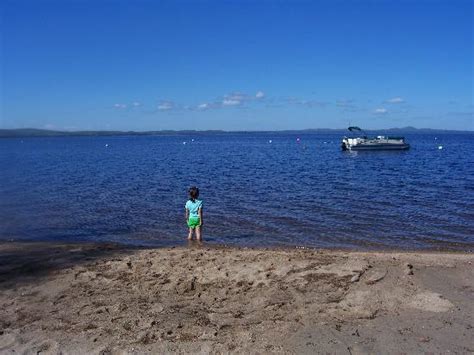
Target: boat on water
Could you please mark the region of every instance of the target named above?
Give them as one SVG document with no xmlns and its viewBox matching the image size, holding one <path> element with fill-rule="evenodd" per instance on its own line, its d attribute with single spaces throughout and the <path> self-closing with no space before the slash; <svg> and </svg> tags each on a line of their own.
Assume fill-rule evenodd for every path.
<svg viewBox="0 0 474 355">
<path fill-rule="evenodd" d="M 371 138 L 366 135 L 360 128 L 355 126 L 352 126 L 347 129 L 352 132 L 361 132 L 364 134 L 360 136 L 348 137 L 344 137 L 342 140 L 341 147 L 343 151 L 356 151 L 389 150 L 406 150 L 410 148 L 409 144 L 405 142 L 405 138 L 403 137 L 378 136 Z"/>
</svg>

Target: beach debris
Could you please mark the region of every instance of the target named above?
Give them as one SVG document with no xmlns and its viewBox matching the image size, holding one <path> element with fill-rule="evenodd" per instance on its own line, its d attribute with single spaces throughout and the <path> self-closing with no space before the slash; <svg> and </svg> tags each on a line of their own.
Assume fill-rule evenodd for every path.
<svg viewBox="0 0 474 355">
<path fill-rule="evenodd" d="M 358 273 L 356 274 L 352 277 L 350 281 L 351 283 L 358 282 L 360 279 L 360 273 Z"/>
<path fill-rule="evenodd" d="M 384 279 L 387 274 L 387 270 L 381 270 L 375 272 L 366 280 L 366 284 L 369 285 L 375 284 L 383 279 Z"/>
<path fill-rule="evenodd" d="M 408 275 L 413 275 L 413 265 L 409 263 L 408 262 L 405 266 L 405 274 Z"/>
<path fill-rule="evenodd" d="M 357 317 L 359 319 L 375 319 L 379 311 L 377 310 L 379 309 L 365 309 L 358 312 Z"/>
<path fill-rule="evenodd" d="M 191 281 L 189 287 L 190 291 L 194 291 L 196 287 L 196 283 L 197 277 L 194 276 Z"/>
<path fill-rule="evenodd" d="M 150 306 L 150 309 L 149 309 L 152 314 L 159 314 L 163 312 L 164 310 L 164 308 L 162 304 L 154 304 Z"/>
</svg>

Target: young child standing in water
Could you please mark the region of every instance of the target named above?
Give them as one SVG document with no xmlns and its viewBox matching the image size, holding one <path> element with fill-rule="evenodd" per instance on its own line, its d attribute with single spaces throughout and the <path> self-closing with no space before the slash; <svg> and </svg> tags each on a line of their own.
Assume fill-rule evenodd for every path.
<svg viewBox="0 0 474 355">
<path fill-rule="evenodd" d="M 189 195 L 189 199 L 186 203 L 185 207 L 186 215 L 186 221 L 189 228 L 188 240 L 192 240 L 193 236 L 193 232 L 195 231 L 197 240 L 201 242 L 202 238 L 201 229 L 203 220 L 202 217 L 202 201 L 198 200 L 199 194 L 199 189 L 193 185 L 188 191 Z"/>
</svg>

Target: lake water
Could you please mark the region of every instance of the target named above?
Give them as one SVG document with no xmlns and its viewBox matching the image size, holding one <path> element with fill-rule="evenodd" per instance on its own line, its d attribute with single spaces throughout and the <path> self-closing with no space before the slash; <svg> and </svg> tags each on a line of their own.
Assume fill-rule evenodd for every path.
<svg viewBox="0 0 474 355">
<path fill-rule="evenodd" d="M 184 214 L 188 186 L 199 186 L 204 204 L 204 236 L 207 243 L 246 246 L 294 246 L 359 249 L 434 249 L 474 251 L 474 134 L 417 134 L 405 135 L 413 149 L 401 152 L 342 152 L 340 146 L 341 134 L 276 134 L 251 133 L 243 134 L 203 135 L 30 138 L 0 139 L 1 184 L 0 189 L 0 239 L 19 240 L 108 241 L 151 246 L 179 245 L 185 243 L 187 230 Z"/>
</svg>

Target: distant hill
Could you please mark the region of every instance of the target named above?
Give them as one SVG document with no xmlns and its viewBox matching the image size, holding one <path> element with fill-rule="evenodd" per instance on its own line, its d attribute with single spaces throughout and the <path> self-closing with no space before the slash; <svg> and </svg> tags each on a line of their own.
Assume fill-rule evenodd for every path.
<svg viewBox="0 0 474 355">
<path fill-rule="evenodd" d="M 213 134 L 217 135 L 228 134 L 247 134 L 251 133 L 274 134 L 285 134 L 292 133 L 296 134 L 313 133 L 339 133 L 343 134 L 347 132 L 347 129 L 332 129 L 324 128 L 296 130 L 262 131 L 234 131 L 212 130 L 172 130 L 150 131 L 143 131 L 139 132 L 135 131 L 59 131 L 29 128 L 23 128 L 19 129 L 0 129 L 0 138 L 31 137 L 53 137 L 76 136 L 131 136 L 172 135 L 194 135 Z M 424 128 L 419 129 L 414 127 L 404 127 L 402 128 L 395 128 L 375 130 L 365 130 L 369 132 L 404 133 L 474 133 L 473 131 L 464 131 L 444 130 Z"/>
<path fill-rule="evenodd" d="M 23 129 L 0 129 L 0 138 L 27 137 L 52 137 L 75 136 L 136 136 L 159 135 L 194 134 L 213 134 L 226 133 L 223 131 L 214 130 L 202 131 L 185 130 L 181 131 L 166 130 L 158 131 L 146 131 L 142 132 L 130 131 L 59 131 L 38 129 L 28 128 Z"/>
</svg>

